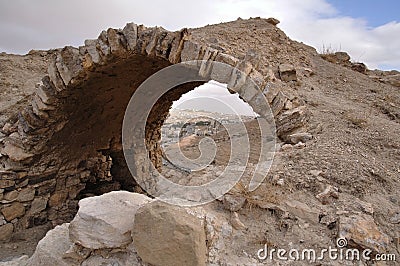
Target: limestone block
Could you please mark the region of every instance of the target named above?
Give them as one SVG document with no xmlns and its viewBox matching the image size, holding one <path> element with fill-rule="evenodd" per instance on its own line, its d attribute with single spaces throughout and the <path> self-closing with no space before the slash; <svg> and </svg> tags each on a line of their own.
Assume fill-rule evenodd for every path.
<svg viewBox="0 0 400 266">
<path fill-rule="evenodd" d="M 167 34 L 167 31 L 160 27 L 156 27 L 153 31 L 151 38 L 149 40 L 147 45 L 145 49 L 147 55 L 151 56 L 155 56 L 156 54 L 157 46 L 160 44 Z M 161 52 L 161 46 L 160 49 L 160 54 Z"/>
<path fill-rule="evenodd" d="M 350 243 L 350 246 L 358 247 L 364 249 L 369 248 L 376 252 L 384 252 L 388 246 L 390 242 L 389 237 L 384 233 L 380 231 L 374 220 L 372 216 L 364 214 L 358 215 L 351 215 L 347 217 L 340 217 L 339 222 L 339 237 L 344 238 Z"/>
<path fill-rule="evenodd" d="M 98 64 L 101 60 L 101 58 L 99 52 L 97 48 L 98 42 L 98 41 L 96 38 L 95 40 L 91 39 L 92 40 L 85 40 L 85 45 L 83 49 L 85 50 L 90 57 L 90 61 L 92 62 L 86 62 L 89 60 L 86 56 L 84 66 L 88 67 L 92 65 L 94 62 L 94 64 Z"/>
<path fill-rule="evenodd" d="M 284 81 L 288 82 L 289 81 L 297 81 L 297 77 L 296 70 L 292 65 L 288 64 L 283 64 L 279 66 L 279 72 L 281 80 Z"/>
<path fill-rule="evenodd" d="M 33 215 L 39 213 L 44 210 L 45 210 L 47 205 L 48 199 L 47 195 L 42 197 L 36 197 L 33 201 L 31 205 L 31 207 L 28 211 L 29 216 L 30 215 Z"/>
<path fill-rule="evenodd" d="M 34 129 L 43 127 L 45 125 L 46 121 L 41 119 L 36 115 L 35 114 L 31 106 L 29 106 L 27 107 L 21 111 L 21 115 L 28 124 L 30 128 L 34 128 Z M 20 116 L 20 120 L 21 122 L 21 118 Z"/>
<path fill-rule="evenodd" d="M 14 229 L 14 225 L 12 223 L 8 223 L 4 225 L 1 225 L 0 228 L 0 241 L 6 241 L 10 239 L 12 235 Z"/>
<path fill-rule="evenodd" d="M 223 63 L 218 65 L 217 67 L 213 67 L 211 71 L 211 79 L 215 80 L 221 83 L 228 83 L 230 80 L 233 69 L 237 64 L 238 60 L 232 56 L 222 53 L 218 53 L 215 58 L 215 62 Z"/>
<path fill-rule="evenodd" d="M 127 245 L 132 241 L 131 234 L 131 230 L 133 227 L 134 219 L 137 209 L 141 206 L 151 201 L 147 196 L 140 194 L 123 191 L 114 191 L 97 197 L 85 198 L 79 202 L 79 208 L 78 212 L 70 226 L 70 237 L 73 242 L 90 249 L 111 248 L 117 248 Z"/>
<path fill-rule="evenodd" d="M 53 103 L 54 95 L 52 95 L 49 91 L 44 85 L 40 85 L 36 90 L 36 93 L 44 104 L 49 104 Z"/>
<path fill-rule="evenodd" d="M 122 54 L 126 52 L 125 48 L 126 44 L 126 41 L 124 37 L 121 33 L 114 29 L 111 28 L 107 30 L 107 33 L 108 41 L 111 51 L 112 54 Z"/>
<path fill-rule="evenodd" d="M 135 23 L 129 23 L 128 22 L 122 31 L 125 37 L 127 42 L 127 46 L 128 50 L 133 51 L 135 51 L 136 50 L 137 40 L 138 31 L 137 26 Z"/>
<path fill-rule="evenodd" d="M 56 67 L 65 86 L 68 86 L 71 82 L 74 77 L 78 76 L 79 73 L 82 69 L 82 61 L 80 57 L 79 49 L 78 49 L 74 47 L 68 46 L 64 48 L 63 48 L 61 52 L 57 55 L 56 63 Z"/>
<path fill-rule="evenodd" d="M 320 222 L 319 221 L 319 211 L 314 209 L 303 203 L 296 200 L 286 200 L 283 205 L 285 209 L 294 215 L 300 218 L 309 222 L 316 223 Z"/>
<path fill-rule="evenodd" d="M 171 42 L 171 47 L 169 56 L 168 60 L 173 64 L 177 64 L 177 63 L 181 62 L 181 53 L 183 49 L 185 41 L 186 41 L 189 35 L 188 30 L 186 29 L 182 29 L 181 31 L 177 32 L 175 32 L 175 37 L 172 43 Z"/>
<path fill-rule="evenodd" d="M 313 135 L 307 132 L 300 132 L 302 133 L 297 133 L 289 135 L 288 138 L 289 143 L 293 144 L 297 144 L 297 143 L 301 142 L 305 143 L 312 139 L 313 139 Z"/>
<path fill-rule="evenodd" d="M 284 112 L 279 115 L 276 121 L 276 122 L 278 137 L 279 135 L 282 139 L 286 140 L 287 136 L 287 134 L 296 129 L 300 128 L 304 126 L 307 119 L 307 110 L 305 106 L 301 106 Z"/>
<path fill-rule="evenodd" d="M 13 180 L 8 180 L 0 179 L 0 189 L 11 187 L 15 185 L 15 181 Z"/>
<path fill-rule="evenodd" d="M 203 56 L 199 71 L 199 75 L 202 77 L 208 77 L 211 73 L 211 71 L 213 67 L 213 62 L 215 59 L 219 51 L 215 49 L 208 47 L 207 47 Z"/>
<path fill-rule="evenodd" d="M 63 257 L 66 251 L 68 251 L 72 244 L 68 236 L 68 228 L 69 224 L 64 224 L 55 227 L 52 231 L 51 229 L 42 240 L 40 240 L 33 255 L 28 261 L 28 265 L 46 266 L 47 265 L 72 266 L 76 266 L 80 265 L 79 261 L 78 261 Z"/>
<path fill-rule="evenodd" d="M 15 201 L 18 197 L 19 194 L 18 191 L 14 190 L 12 191 L 11 191 L 7 193 L 4 194 L 4 200 L 8 201 L 12 202 L 10 201 Z"/>
<path fill-rule="evenodd" d="M 275 26 L 279 24 L 280 22 L 278 19 L 274 18 L 270 17 L 272 18 L 269 18 L 265 21 Z"/>
<path fill-rule="evenodd" d="M 259 93 L 261 93 L 254 83 L 248 78 L 246 81 L 246 82 L 242 88 L 240 89 L 239 94 L 245 102 L 250 103 L 253 98 Z"/>
<path fill-rule="evenodd" d="M 223 196 L 223 204 L 224 208 L 230 211 L 234 211 L 235 212 L 240 210 L 244 205 L 246 201 L 246 198 L 240 195 L 237 195 L 227 194 Z"/>
<path fill-rule="evenodd" d="M 9 142 L 6 142 L 4 147 L 1 153 L 9 156 L 10 159 L 14 161 L 23 161 L 29 159 L 33 157 L 33 154 L 31 154 L 25 151 L 24 149 Z"/>
<path fill-rule="evenodd" d="M 61 92 L 62 91 L 66 88 L 64 83 L 56 66 L 56 58 L 54 58 L 48 65 L 48 73 L 49 79 L 54 86 L 57 92 Z"/>
<path fill-rule="evenodd" d="M 48 203 L 49 207 L 54 207 L 62 205 L 66 200 L 68 196 L 68 191 L 66 191 L 60 190 L 62 191 L 57 191 L 53 194 L 50 197 Z"/>
<path fill-rule="evenodd" d="M 111 50 L 108 44 L 108 40 L 107 33 L 106 31 L 102 31 L 99 36 L 97 40 L 97 47 L 96 45 L 97 50 L 101 53 L 102 57 L 104 57 L 108 56 L 111 52 Z"/>
<path fill-rule="evenodd" d="M 28 187 L 23 189 L 19 192 L 19 194 L 17 200 L 20 202 L 25 202 L 32 201 L 34 199 L 35 193 L 35 189 L 32 187 Z"/>
<path fill-rule="evenodd" d="M 274 115 L 275 116 L 279 114 L 284 108 L 288 98 L 282 91 L 279 91 L 278 93 L 272 102 L 271 107 L 272 111 Z"/>
<path fill-rule="evenodd" d="M 239 62 L 235 69 L 232 73 L 231 78 L 228 84 L 228 89 L 232 90 L 236 92 L 239 92 L 243 85 L 245 85 L 247 78 L 251 71 L 252 71 L 253 67 L 250 62 L 244 61 L 240 61 L 242 62 Z"/>
<path fill-rule="evenodd" d="M 202 58 L 205 48 L 198 44 L 188 40 L 189 41 L 185 41 L 184 44 L 183 49 L 181 53 L 181 61 L 183 62 L 185 61 L 198 60 Z"/>
<path fill-rule="evenodd" d="M 133 240 L 137 253 L 144 262 L 154 265 L 172 266 L 189 265 L 205 265 L 206 261 L 206 240 L 204 227 L 199 219 L 189 214 L 185 210 L 178 207 L 156 201 L 140 208 L 135 217 L 135 221 L 132 233 Z"/>
<path fill-rule="evenodd" d="M 147 54 L 147 51 L 145 50 L 149 50 L 152 48 L 148 48 L 148 46 L 152 39 L 156 30 L 156 28 L 147 28 L 144 26 L 140 25 L 138 28 L 138 34 L 137 49 L 139 53 L 143 54 Z"/>
<path fill-rule="evenodd" d="M 55 108 L 54 106 L 45 104 L 38 95 L 34 95 L 33 97 L 33 101 L 32 102 L 38 110 L 43 111 L 54 110 Z"/>
<path fill-rule="evenodd" d="M 1 212 L 7 221 L 10 222 L 16 218 L 22 217 L 25 213 L 25 209 L 24 205 L 18 202 L 16 202 L 6 207 L 5 206 L 2 210 L 1 208 Z"/>
</svg>

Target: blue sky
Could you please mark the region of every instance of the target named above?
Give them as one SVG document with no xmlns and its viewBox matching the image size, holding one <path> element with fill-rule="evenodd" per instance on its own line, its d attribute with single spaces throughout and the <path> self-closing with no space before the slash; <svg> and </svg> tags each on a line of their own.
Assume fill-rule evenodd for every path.
<svg viewBox="0 0 400 266">
<path fill-rule="evenodd" d="M 83 44 L 85 39 L 97 38 L 101 31 L 110 27 L 119 28 L 130 22 L 152 26 L 158 25 L 170 30 L 176 30 L 186 27 L 200 27 L 205 25 L 235 20 L 239 17 L 243 18 L 256 17 L 277 17 L 281 22 L 278 26 L 292 39 L 311 45 L 321 52 L 323 46 L 348 52 L 353 61 L 365 62 L 370 69 L 378 68 L 387 70 L 394 69 L 400 70 L 400 20 L 398 12 L 400 8 L 400 0 L 373 1 L 345 0 L 205 0 L 193 2 L 188 0 L 154 0 L 150 2 L 141 0 L 73 0 L 65 1 L 43 0 L 16 0 L 10 1 L 0 0 L 0 52 L 17 53 L 23 54 L 32 49 L 46 49 L 62 47 L 68 45 L 78 46 Z"/>
<path fill-rule="evenodd" d="M 389 22 L 394 21 L 400 22 L 400 1 L 398 0 L 375 1 L 371 0 L 366 0 L 362 1 L 358 0 L 328 0 L 328 2 L 332 4 L 338 10 L 340 15 L 363 19 L 367 21 L 368 26 L 375 27 L 380 26 Z"/>
</svg>

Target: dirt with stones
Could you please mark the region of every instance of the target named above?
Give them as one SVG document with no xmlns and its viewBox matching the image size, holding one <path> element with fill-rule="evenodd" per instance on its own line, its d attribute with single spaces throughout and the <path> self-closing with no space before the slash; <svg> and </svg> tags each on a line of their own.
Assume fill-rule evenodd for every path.
<svg viewBox="0 0 400 266">
<path fill-rule="evenodd" d="M 258 66 L 263 76 L 271 75 L 271 79 L 277 79 L 281 87 L 307 106 L 309 117 L 306 129 L 313 137 L 280 143 L 270 172 L 260 188 L 253 192 L 246 191 L 245 185 L 238 185 L 231 193 L 236 200 L 224 199 L 212 203 L 204 207 L 206 211 L 214 215 L 228 233 L 218 247 L 224 251 L 226 256 L 217 255 L 221 250 L 210 251 L 213 262 L 224 264 L 241 257 L 255 257 L 255 252 L 265 244 L 271 247 L 324 248 L 330 245 L 334 246 L 337 236 L 346 235 L 355 247 L 362 249 L 368 247 L 378 251 L 393 253 L 400 257 L 400 221 L 395 219 L 400 211 L 400 88 L 377 76 L 387 77 L 380 72 L 366 71 L 362 74 L 348 66 L 326 61 L 312 48 L 287 38 L 284 33 L 263 19 L 253 19 L 213 25 L 191 30 L 192 39 L 200 43 L 210 44 L 215 49 L 243 58 L 250 50 L 254 55 L 254 64 L 269 62 Z M 33 86 L 46 72 L 47 52 L 34 52 L 29 55 L 23 56 L 1 54 L 0 126 L 13 119 L 17 110 L 23 107 L 31 95 Z M 0 258 L 5 259 L 15 255 L 31 254 L 33 248 L 24 244 L 36 242 L 42 234 L 37 232 L 37 239 L 30 240 L 31 232 L 27 231 L 0 245 Z M 279 81 L 279 66 L 283 64 L 292 64 L 296 70 L 297 81 Z M 365 232 L 349 234 L 346 228 L 354 226 Z M 381 239 L 387 235 L 387 240 L 371 245 L 366 239 Z M 372 226 L 361 227 L 366 221 L 372 221 Z M 237 206 L 236 202 L 244 203 Z"/>
</svg>

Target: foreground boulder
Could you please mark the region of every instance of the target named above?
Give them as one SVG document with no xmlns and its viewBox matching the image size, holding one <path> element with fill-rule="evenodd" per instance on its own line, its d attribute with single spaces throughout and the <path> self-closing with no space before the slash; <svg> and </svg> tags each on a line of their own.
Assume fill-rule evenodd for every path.
<svg viewBox="0 0 400 266">
<path fill-rule="evenodd" d="M 79 202 L 79 209 L 70 226 L 69 235 L 72 241 L 86 248 L 92 249 L 111 248 L 116 248 L 128 245 L 132 242 L 131 234 L 131 230 L 133 226 L 136 212 L 141 206 L 151 201 L 151 199 L 144 195 L 122 191 L 114 191 L 101 196 L 88 198 L 84 199 Z"/>
<path fill-rule="evenodd" d="M 69 232 L 68 228 L 70 224 L 64 224 L 54 228 L 53 230 L 49 231 L 43 239 L 39 242 L 33 255 L 28 261 L 26 265 L 44 266 L 49 265 L 67 266 L 80 265 L 76 262 L 65 258 L 63 258 L 64 253 L 69 249 L 72 244 L 68 236 Z"/>
<path fill-rule="evenodd" d="M 83 199 L 79 203 L 80 209 L 71 224 L 65 224 L 56 227 L 47 233 L 45 237 L 41 240 L 31 258 L 23 257 L 12 260 L 0 265 L 8 266 L 17 265 L 63 265 L 67 266 L 128 265 L 132 266 L 163 265 L 205 265 L 207 258 L 206 235 L 202 219 L 188 213 L 187 209 L 166 204 L 152 199 L 142 194 L 132 193 L 124 191 L 114 191 L 100 196 Z"/>
<path fill-rule="evenodd" d="M 199 219 L 189 214 L 183 209 L 157 201 L 141 207 L 136 214 L 134 227 L 132 233 L 135 248 L 141 259 L 145 262 L 156 266 L 205 265 L 207 248 L 204 227 Z"/>
</svg>

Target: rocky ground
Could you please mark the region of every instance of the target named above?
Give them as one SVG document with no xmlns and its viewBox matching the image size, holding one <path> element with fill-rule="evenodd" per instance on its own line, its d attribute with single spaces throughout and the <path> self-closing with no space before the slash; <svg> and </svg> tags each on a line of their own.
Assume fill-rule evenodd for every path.
<svg viewBox="0 0 400 266">
<path fill-rule="evenodd" d="M 0 86 L 2 89 L 0 92 L 1 99 L 0 108 L 0 120 L 2 125 L 13 115 L 17 113 L 18 108 L 28 102 L 29 96 L 33 93 L 36 84 L 47 72 L 47 63 L 53 51 L 32 51 L 32 52 L 24 56 L 0 53 Z"/>
<path fill-rule="evenodd" d="M 252 193 L 247 190 L 245 180 L 224 197 L 207 205 L 190 210 L 171 210 L 171 213 L 190 213 L 196 217 L 205 230 L 207 258 L 197 255 L 190 257 L 202 263 L 205 259 L 209 265 L 255 265 L 264 263 L 257 258 L 257 251 L 266 245 L 270 248 L 322 249 L 336 246 L 337 238 L 346 237 L 349 247 L 372 250 L 373 254 L 382 253 L 396 255 L 397 262 L 361 262 L 354 265 L 397 265 L 400 258 L 400 97 L 397 72 L 370 71 L 354 65 L 346 58 L 339 58 L 334 54 L 324 59 L 312 48 L 291 40 L 262 20 L 253 20 L 215 25 L 193 30 L 195 41 L 214 43 L 215 48 L 228 51 L 232 54 L 244 54 L 249 47 L 270 64 L 265 66 L 263 75 L 271 75 L 272 80 L 280 77 L 276 66 L 282 63 L 290 63 L 295 67 L 296 79 L 278 84 L 305 103 L 310 114 L 306 134 L 279 142 L 270 173 L 260 187 Z M 94 265 L 102 263 L 111 263 L 107 258 L 114 259 L 123 265 L 141 265 L 142 261 L 137 255 L 139 248 L 128 241 L 111 246 L 91 246 L 75 233 L 71 233 L 71 227 L 66 224 L 49 232 L 30 261 L 32 263 L 44 254 L 50 239 L 61 241 L 53 262 L 61 263 L 63 254 L 73 247 L 65 265 L 71 265 L 71 257 L 83 265 Z M 15 78 L 21 82 L 21 88 L 6 86 L 10 91 L 1 91 L 1 117 L 6 117 L 21 105 L 31 92 L 21 89 L 26 76 L 34 74 L 30 82 L 37 82 L 35 78 L 43 75 L 45 61 L 40 53 L 26 56 L 1 55 L 0 59 L 10 61 L 0 65 L 2 71 L 1 82 L 11 82 L 6 66 L 21 67 L 21 76 Z M 30 233 L 26 232 L 24 237 L 14 238 L 9 242 L 0 244 L 0 261 L 16 255 L 32 254 L 33 240 L 30 245 L 20 244 L 22 239 L 29 239 Z M 140 212 L 144 223 L 161 211 L 156 205 L 153 211 L 150 205 L 148 213 Z M 288 262 L 275 260 L 267 263 L 273 265 L 308 265 L 308 262 Z M 209 172 L 220 172 L 219 165 L 224 165 L 224 152 L 220 158 Z M 324 260 L 318 265 L 352 265 L 352 263 Z M 186 148 L 186 152 L 196 154 L 196 139 Z M 191 232 L 202 240 L 200 227 L 195 227 Z M 122 235 L 132 231 L 133 223 L 125 225 Z M 223 43 L 224 38 L 237 40 L 237 45 Z M 223 140 L 218 144 L 223 152 L 229 147 Z M 204 247 L 189 242 L 188 246 L 202 251 Z M 29 262 L 26 257 L 13 265 L 22 265 Z M 37 60 L 38 64 L 24 64 L 27 60 Z M 141 253 L 148 262 L 158 264 Z M 255 34 L 261 28 L 265 35 Z M 257 144 L 257 133 L 252 141 Z M 248 172 L 253 167 L 250 160 Z M 250 47 L 241 46 L 245 41 Z M 38 69 L 27 69 L 35 65 Z M 117 196 L 113 200 L 120 201 Z M 165 247 L 158 247 L 165 251 Z"/>
</svg>

